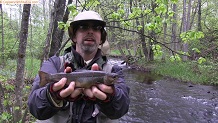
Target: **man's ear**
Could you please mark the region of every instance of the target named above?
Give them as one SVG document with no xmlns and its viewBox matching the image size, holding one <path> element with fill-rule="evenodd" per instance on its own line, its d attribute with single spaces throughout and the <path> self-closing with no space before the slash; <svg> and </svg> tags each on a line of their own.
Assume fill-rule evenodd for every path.
<svg viewBox="0 0 218 123">
<path fill-rule="evenodd" d="M 74 35 L 71 39 L 72 39 L 73 43 L 76 43 L 76 39 Z"/>
</svg>

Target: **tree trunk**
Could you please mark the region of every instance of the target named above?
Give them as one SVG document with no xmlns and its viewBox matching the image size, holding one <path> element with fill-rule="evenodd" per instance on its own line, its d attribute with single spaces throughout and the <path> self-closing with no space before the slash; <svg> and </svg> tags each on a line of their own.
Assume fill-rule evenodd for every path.
<svg viewBox="0 0 218 123">
<path fill-rule="evenodd" d="M 192 3 L 191 5 L 192 0 L 189 0 L 188 5 L 187 19 L 186 30 L 189 30 L 191 27 L 190 23 L 191 13 Z"/>
<path fill-rule="evenodd" d="M 54 14 L 52 11 L 50 17 L 51 17 L 50 20 L 48 31 L 45 43 L 45 46 L 43 50 L 44 50 L 43 55 L 43 57 L 41 59 L 41 65 L 43 61 L 48 59 L 49 55 L 48 57 L 49 53 L 49 50 L 51 42 L 51 37 L 53 28 L 53 24 L 54 24 L 53 22 L 54 18 L 53 20 L 54 16 Z"/>
<path fill-rule="evenodd" d="M 142 17 L 141 22 L 141 26 L 143 27 L 139 30 L 137 31 L 139 31 L 139 35 L 140 39 L 139 38 L 142 48 L 143 54 L 145 57 L 145 59 L 148 59 L 148 55 L 149 57 L 148 52 L 147 45 L 145 41 L 144 30 L 144 21 Z M 131 14 L 133 11 L 132 10 L 133 0 L 130 0 L 130 10 Z M 140 22 L 138 18 L 136 18 L 135 22 L 136 20 L 136 26 L 139 26 L 140 24 Z M 137 2 L 136 0 L 135 2 Z M 136 4 L 137 6 L 137 3 Z"/>
<path fill-rule="evenodd" d="M 4 107 L 2 102 L 4 98 L 2 97 L 4 96 L 0 97 L 0 114 L 2 114 L 4 110 Z M 1 82 L 0 84 L 0 95 L 4 95 L 4 90 Z"/>
<path fill-rule="evenodd" d="M 67 23 L 69 16 L 70 12 L 69 12 L 68 8 L 67 8 L 63 17 L 63 22 L 66 23 Z M 62 41 L 62 39 L 64 34 L 64 30 L 61 30 L 60 36 Z M 55 54 L 58 56 L 59 56 L 61 49 L 61 48 L 60 46 L 58 52 L 57 50 Z M 68 0 L 68 4 L 66 5 L 70 5 L 72 2 L 72 0 Z M 66 45 L 69 40 L 67 40 L 63 45 Z M 65 46 L 61 46 L 63 47 Z"/>
<path fill-rule="evenodd" d="M 129 56 L 133 56 L 132 55 L 130 51 L 130 45 L 131 41 L 126 41 L 125 46 L 127 50 Z M 124 42 L 125 42 L 125 41 L 124 40 Z"/>
<path fill-rule="evenodd" d="M 65 6 L 66 0 L 55 0 L 54 7 L 54 12 L 53 25 L 51 45 L 49 56 L 50 57 L 54 55 L 55 55 L 55 54 L 61 46 L 63 35 L 63 30 L 58 28 L 58 23 L 59 21 L 63 21 L 63 17 L 65 10 Z"/>
<path fill-rule="evenodd" d="M 122 50 L 125 48 L 121 45 L 123 45 L 123 40 L 121 38 L 118 44 L 117 42 L 117 46 L 119 50 L 119 51 L 124 58 L 125 60 L 126 56 L 126 53 Z M 124 31 L 120 29 L 119 32 L 120 30 L 120 34 L 124 33 L 122 32 Z M 118 27 L 120 27 L 120 23 L 117 23 Z"/>
<path fill-rule="evenodd" d="M 190 28 L 189 26 L 188 30 L 191 30 L 194 22 L 195 21 L 195 17 L 198 10 L 196 9 L 198 9 L 198 5 L 195 6 L 197 7 L 193 7 L 192 10 L 192 15 L 190 23 Z M 195 3 L 192 4 L 195 5 Z"/>
<path fill-rule="evenodd" d="M 43 28 L 45 31 L 45 27 L 46 17 L 47 19 L 45 10 L 46 6 L 45 8 L 46 1 L 45 0 L 41 1 L 44 3 L 42 3 L 43 7 L 43 22 L 44 22 L 43 26 L 44 24 Z"/>
<path fill-rule="evenodd" d="M 16 123 L 20 121 L 22 117 L 22 110 L 21 110 L 23 105 L 22 104 L 22 97 L 23 97 L 22 93 L 24 77 L 25 64 L 26 48 L 27 44 L 28 28 L 28 24 L 29 20 L 30 12 L 31 5 L 29 4 L 24 4 L 23 9 L 22 18 L 20 34 L 20 39 L 18 53 L 17 67 L 16 74 L 15 93 L 16 91 L 15 100 L 14 115 L 14 122 L 16 122 Z"/>
<path fill-rule="evenodd" d="M 123 51 L 123 46 L 122 48 L 120 43 L 117 43 L 117 45 L 118 49 L 121 54 L 122 57 L 124 57 L 124 60 L 126 56 L 124 52 Z"/>
<path fill-rule="evenodd" d="M 149 34 L 151 38 L 149 39 L 148 44 L 148 61 L 153 61 L 154 59 L 154 53 L 152 49 L 152 46 L 155 42 L 153 44 L 152 39 L 156 40 L 156 37 L 155 30 L 151 30 L 151 32 Z M 151 10 L 154 16 L 158 16 L 157 15 L 155 11 L 155 9 L 158 5 L 153 1 L 151 1 Z"/>
<path fill-rule="evenodd" d="M 154 44 L 152 41 L 152 39 L 155 39 L 156 40 L 155 34 L 154 30 L 152 30 L 149 35 L 153 38 L 151 39 L 152 38 L 149 39 L 148 44 L 148 60 L 146 61 L 153 61 L 154 59 L 154 53 L 152 49 L 152 45 Z"/>
<path fill-rule="evenodd" d="M 56 18 L 57 12 L 56 14 L 57 10 L 57 9 L 61 9 L 56 7 L 57 8 L 53 8 L 52 12 L 49 13 L 51 13 L 50 16 L 50 22 L 48 31 L 45 43 L 45 46 L 42 59 L 41 58 L 41 63 L 45 60 L 46 60 L 50 57 L 54 55 L 54 54 L 59 55 L 60 48 L 61 46 L 62 40 L 64 33 L 64 31 L 58 28 L 57 25 L 54 24 L 58 22 L 54 22 L 58 20 Z M 68 20 L 69 12 L 67 8 L 64 16 L 62 16 L 63 20 L 64 23 L 65 21 L 65 24 Z M 50 46 L 52 47 L 56 47 L 59 49 L 52 49 L 51 47 L 50 52 L 49 54 L 49 50 Z M 68 3 L 68 5 L 72 3 L 72 0 L 69 0 Z M 59 36 L 54 36 L 54 32 L 55 34 L 60 33 L 58 34 Z M 53 39 L 54 37 L 56 41 L 53 41 Z M 54 30 L 58 31 L 55 33 Z M 63 8 L 62 6 L 59 7 Z M 63 10 L 64 11 L 65 7 Z M 59 39 L 57 38 L 59 37 Z M 56 6 L 56 3 L 55 4 Z M 54 29 L 55 28 L 57 29 Z"/>
<path fill-rule="evenodd" d="M 3 22 L 4 18 L 3 19 L 4 15 L 2 7 L 2 4 L 0 4 L 1 14 L 1 32 L 2 36 L 1 34 L 2 38 L 2 44 L 1 53 L 2 51 L 1 62 L 3 63 L 0 64 L 3 68 L 5 65 L 5 61 L 4 54 L 5 56 L 4 49 L 4 20 Z"/>
<path fill-rule="evenodd" d="M 197 26 L 198 24 L 197 28 L 198 26 L 198 31 L 202 31 L 201 20 L 201 0 L 198 0 L 198 19 Z"/>
<path fill-rule="evenodd" d="M 187 19 L 186 14 L 187 16 L 186 7 L 186 0 L 183 0 L 183 13 L 182 26 L 182 32 L 186 32 L 187 30 Z M 188 52 L 188 44 L 187 43 L 183 43 L 183 52 Z M 187 61 L 188 59 L 188 57 L 184 55 L 183 54 L 182 59 L 183 61 Z"/>
<path fill-rule="evenodd" d="M 171 42 L 171 48 L 175 51 L 181 50 L 179 48 L 179 42 L 176 41 L 178 41 L 176 37 L 177 33 L 177 23 L 176 25 L 177 19 L 177 5 L 175 4 L 173 4 L 173 9 L 172 9 L 174 13 L 173 17 L 172 26 L 172 33 L 171 40 L 172 44 Z"/>
<path fill-rule="evenodd" d="M 164 22 L 163 25 L 164 34 L 163 41 L 164 43 L 167 42 L 167 29 L 168 25 L 167 22 Z M 162 59 L 163 60 L 165 60 L 166 54 L 166 50 L 165 49 L 161 49 L 163 50 Z M 167 12 L 165 14 L 165 19 L 169 18 L 168 17 L 168 8 L 169 8 L 167 4 L 166 8 L 167 6 Z"/>
</svg>

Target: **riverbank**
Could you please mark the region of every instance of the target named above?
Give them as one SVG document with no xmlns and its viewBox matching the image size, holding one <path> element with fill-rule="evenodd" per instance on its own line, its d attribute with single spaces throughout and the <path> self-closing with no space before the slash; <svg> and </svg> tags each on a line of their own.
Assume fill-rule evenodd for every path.
<svg viewBox="0 0 218 123">
<path fill-rule="evenodd" d="M 141 61 L 140 61 L 136 63 L 136 69 L 150 71 L 160 75 L 178 79 L 184 81 L 191 82 L 196 84 L 213 85 L 218 85 L 218 69 L 217 64 L 210 62 L 209 62 L 202 64 L 198 64 L 198 63 L 193 61 L 183 62 L 173 62 L 167 61 L 155 62 L 143 64 L 142 63 Z"/>
<path fill-rule="evenodd" d="M 162 61 L 144 62 L 147 61 L 143 59 L 140 59 L 136 60 L 131 60 L 131 64 L 129 63 L 126 64 L 133 69 L 139 70 L 141 71 L 150 72 L 163 76 L 177 79 L 182 81 L 189 82 L 196 84 L 213 85 L 218 85 L 218 64 L 213 62 L 208 61 L 204 63 L 200 64 L 195 61 L 189 61 L 185 62 L 179 61 L 181 62 Z M 111 57 L 126 60 L 121 56 L 109 56 Z"/>
</svg>

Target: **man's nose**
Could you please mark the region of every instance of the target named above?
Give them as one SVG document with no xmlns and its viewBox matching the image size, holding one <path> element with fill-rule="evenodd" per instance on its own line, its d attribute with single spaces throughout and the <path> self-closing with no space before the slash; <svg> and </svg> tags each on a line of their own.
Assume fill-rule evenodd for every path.
<svg viewBox="0 0 218 123">
<path fill-rule="evenodd" d="M 88 33 L 93 33 L 94 31 L 95 30 L 91 27 L 90 27 L 87 29 Z"/>
</svg>

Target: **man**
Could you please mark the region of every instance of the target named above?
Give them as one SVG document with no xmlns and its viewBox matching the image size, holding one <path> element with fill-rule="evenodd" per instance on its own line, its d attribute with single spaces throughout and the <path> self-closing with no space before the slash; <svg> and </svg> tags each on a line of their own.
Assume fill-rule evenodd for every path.
<svg viewBox="0 0 218 123">
<path fill-rule="evenodd" d="M 108 119 L 117 119 L 123 116 L 128 110 L 130 101 L 129 98 L 129 89 L 124 82 L 121 68 L 118 66 L 114 66 L 110 67 L 107 63 L 107 57 L 102 55 L 102 51 L 97 47 L 101 46 L 105 42 L 106 38 L 105 23 L 102 19 L 99 14 L 93 11 L 86 11 L 78 14 L 70 24 L 68 31 L 71 39 L 75 45 L 69 48 L 65 51 L 65 55 L 62 57 L 52 56 L 49 60 L 44 62 L 40 70 L 49 73 L 68 72 L 72 72 L 79 69 L 98 70 L 102 70 L 111 72 L 119 74 L 119 78 L 115 85 L 109 86 L 104 84 L 100 84 L 91 87 L 87 89 L 75 87 L 75 82 L 72 82 L 68 85 L 66 85 L 66 78 L 63 78 L 57 82 L 51 82 L 43 87 L 39 87 L 39 77 L 37 76 L 34 81 L 31 93 L 29 97 L 28 102 L 29 109 L 31 114 L 38 119 L 37 122 L 55 123 L 67 123 L 65 122 L 74 123 L 92 123 L 114 121 Z"/>
</svg>

